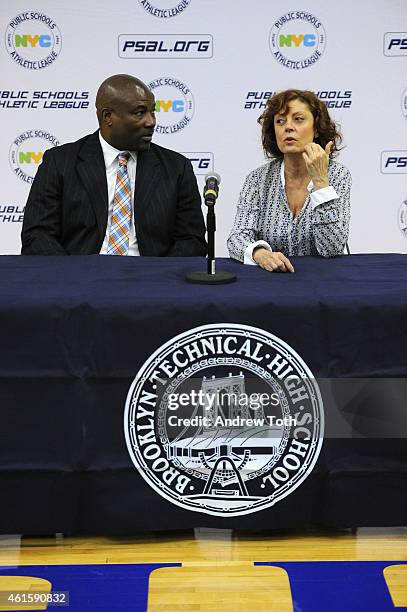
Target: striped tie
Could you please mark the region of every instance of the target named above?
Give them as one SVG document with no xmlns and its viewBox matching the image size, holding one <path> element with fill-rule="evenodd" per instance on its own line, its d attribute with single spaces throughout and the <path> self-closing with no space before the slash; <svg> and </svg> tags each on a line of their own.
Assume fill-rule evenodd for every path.
<svg viewBox="0 0 407 612">
<path fill-rule="evenodd" d="M 132 213 L 131 198 L 131 188 L 130 181 L 127 170 L 127 165 L 130 155 L 127 151 L 118 155 L 118 166 L 110 231 L 107 250 L 107 255 L 127 255 L 129 244 L 129 233 Z"/>
</svg>

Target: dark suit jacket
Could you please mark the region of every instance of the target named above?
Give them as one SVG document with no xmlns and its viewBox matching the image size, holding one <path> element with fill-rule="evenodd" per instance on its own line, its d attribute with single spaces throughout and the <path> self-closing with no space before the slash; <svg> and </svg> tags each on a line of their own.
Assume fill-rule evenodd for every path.
<svg viewBox="0 0 407 612">
<path fill-rule="evenodd" d="M 26 207 L 22 231 L 22 254 L 33 255 L 82 255 L 99 253 L 106 231 L 108 212 L 108 195 L 105 164 L 97 132 L 81 139 L 46 151 L 31 188 Z M 135 190 L 135 226 L 140 254 L 147 256 L 197 256 L 206 254 L 205 230 L 201 208 L 201 201 L 191 163 L 182 155 L 151 143 L 150 150 L 138 153 Z"/>
</svg>

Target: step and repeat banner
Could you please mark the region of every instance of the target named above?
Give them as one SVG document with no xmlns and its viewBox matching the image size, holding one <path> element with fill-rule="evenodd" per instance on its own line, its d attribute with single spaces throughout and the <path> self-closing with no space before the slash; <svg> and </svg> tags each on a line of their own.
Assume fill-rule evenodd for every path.
<svg viewBox="0 0 407 612">
<path fill-rule="evenodd" d="M 0 118 L 1 131 L 0 254 L 15 254 L 20 252 L 20 234 L 26 198 L 45 149 L 75 140 L 97 129 L 94 101 L 98 85 L 111 74 L 128 73 L 138 77 L 150 86 L 157 100 L 155 142 L 185 154 L 191 160 L 201 187 L 205 173 L 214 170 L 221 175 L 220 195 L 217 206 L 217 255 L 227 255 L 226 240 L 233 222 L 238 195 L 246 174 L 265 162 L 257 120 L 271 94 L 289 88 L 312 89 L 325 101 L 334 119 L 341 125 L 345 146 L 338 159 L 351 170 L 353 178 L 350 248 L 352 252 L 407 252 L 407 0 L 343 0 L 339 2 L 314 0 L 124 0 L 113 4 L 104 0 L 32 0 L 1 4 L 1 45 Z"/>
</svg>

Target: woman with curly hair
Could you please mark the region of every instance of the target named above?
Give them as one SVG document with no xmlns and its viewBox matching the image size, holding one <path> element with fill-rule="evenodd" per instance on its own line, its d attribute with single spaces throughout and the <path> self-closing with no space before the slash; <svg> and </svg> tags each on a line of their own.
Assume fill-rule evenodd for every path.
<svg viewBox="0 0 407 612">
<path fill-rule="evenodd" d="M 349 171 L 341 164 L 333 160 L 338 151 L 342 139 L 324 104 L 313 92 L 291 89 L 277 94 L 269 99 L 264 113 L 258 120 L 262 127 L 262 141 L 264 152 L 271 161 L 248 174 L 240 195 L 234 225 L 228 240 L 228 248 L 231 257 L 248 264 L 256 264 L 269 271 L 293 272 L 294 268 L 288 257 L 292 255 L 316 255 L 330 257 L 341 254 L 347 241 L 349 229 L 351 177 Z"/>
</svg>

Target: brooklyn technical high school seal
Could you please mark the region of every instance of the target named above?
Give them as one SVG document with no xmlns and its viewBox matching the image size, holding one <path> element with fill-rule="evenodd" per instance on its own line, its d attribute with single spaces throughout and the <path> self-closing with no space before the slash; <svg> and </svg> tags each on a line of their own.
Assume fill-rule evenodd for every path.
<svg viewBox="0 0 407 612">
<path fill-rule="evenodd" d="M 133 463 L 147 483 L 168 501 L 189 510 L 220 516 L 238 516 L 270 507 L 288 495 L 303 483 L 314 467 L 322 445 L 324 421 L 322 402 L 318 386 L 310 370 L 297 353 L 282 340 L 261 329 L 237 324 L 212 324 L 192 329 L 172 339 L 156 351 L 145 363 L 137 374 L 130 388 L 125 406 L 124 425 L 127 446 Z"/>
</svg>

